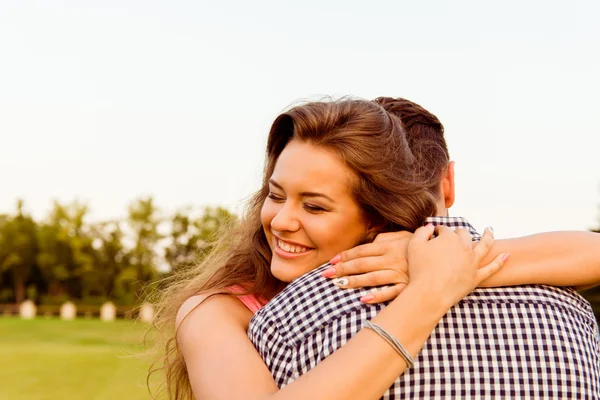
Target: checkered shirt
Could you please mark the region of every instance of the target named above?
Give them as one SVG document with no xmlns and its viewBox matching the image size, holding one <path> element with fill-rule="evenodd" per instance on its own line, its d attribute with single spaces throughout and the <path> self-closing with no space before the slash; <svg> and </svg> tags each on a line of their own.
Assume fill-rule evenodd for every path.
<svg viewBox="0 0 600 400">
<path fill-rule="evenodd" d="M 383 395 L 382 399 L 488 399 L 493 398 L 550 399 L 600 399 L 600 338 L 597 324 L 590 304 L 572 289 L 530 285 L 515 287 L 477 289 L 450 310 L 442 319 L 415 360 L 414 367 L 405 371 Z M 294 381 L 347 342 L 372 318 L 384 308 L 385 304 L 370 305 L 360 302 L 359 298 L 373 289 L 340 289 L 321 275 L 325 265 L 295 280 L 255 315 L 250 324 L 248 334 L 280 388 Z M 481 237 L 465 219 L 454 217 L 435 217 L 428 220 L 435 224 L 467 228 L 476 240 Z"/>
</svg>

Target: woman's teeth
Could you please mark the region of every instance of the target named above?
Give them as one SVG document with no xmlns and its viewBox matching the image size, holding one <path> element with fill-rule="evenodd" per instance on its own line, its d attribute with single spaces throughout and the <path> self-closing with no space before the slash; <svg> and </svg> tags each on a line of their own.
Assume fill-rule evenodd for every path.
<svg viewBox="0 0 600 400">
<path fill-rule="evenodd" d="M 304 252 L 309 250 L 308 248 L 300 246 L 287 244 L 281 240 L 278 239 L 278 246 L 283 250 L 287 252 L 295 253 L 299 253 Z"/>
</svg>

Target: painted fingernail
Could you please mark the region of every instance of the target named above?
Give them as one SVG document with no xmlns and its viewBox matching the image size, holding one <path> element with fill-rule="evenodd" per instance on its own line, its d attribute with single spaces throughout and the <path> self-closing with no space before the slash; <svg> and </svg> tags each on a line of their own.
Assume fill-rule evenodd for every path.
<svg viewBox="0 0 600 400">
<path fill-rule="evenodd" d="M 508 259 L 510 255 L 510 253 L 505 253 L 501 256 L 501 260 L 504 262 L 506 262 Z"/>
<path fill-rule="evenodd" d="M 375 296 L 370 294 L 368 295 L 362 296 L 360 299 L 361 302 L 368 302 L 374 300 Z"/>
<path fill-rule="evenodd" d="M 334 284 L 339 287 L 342 288 L 346 287 L 348 285 L 349 281 L 347 278 L 337 278 L 333 280 L 333 282 Z"/>
<path fill-rule="evenodd" d="M 429 229 L 433 227 L 434 225 L 432 223 L 428 223 L 425 227 Z"/>
<path fill-rule="evenodd" d="M 329 278 L 333 277 L 336 273 L 336 269 L 333 267 L 329 267 L 323 271 L 321 275 L 324 277 Z"/>
<path fill-rule="evenodd" d="M 334 265 L 338 263 L 341 259 L 341 254 L 339 254 L 335 256 L 328 262 Z"/>
</svg>

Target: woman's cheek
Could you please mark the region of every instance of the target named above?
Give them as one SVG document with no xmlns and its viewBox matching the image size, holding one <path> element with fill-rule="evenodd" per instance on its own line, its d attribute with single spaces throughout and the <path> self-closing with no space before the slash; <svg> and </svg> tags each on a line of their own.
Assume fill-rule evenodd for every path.
<svg viewBox="0 0 600 400">
<path fill-rule="evenodd" d="M 342 249 L 344 242 L 344 233 L 340 225 L 332 222 L 331 219 L 325 218 L 311 218 L 310 221 L 306 221 L 304 227 L 307 234 L 313 243 L 318 249 L 322 256 L 331 258 L 344 249 Z"/>
<path fill-rule="evenodd" d="M 272 220 L 276 214 L 276 211 L 273 202 L 271 201 L 267 198 L 263 204 L 261 211 L 260 218 L 261 216 L 261 222 L 265 230 L 269 230 L 268 229 Z"/>
</svg>

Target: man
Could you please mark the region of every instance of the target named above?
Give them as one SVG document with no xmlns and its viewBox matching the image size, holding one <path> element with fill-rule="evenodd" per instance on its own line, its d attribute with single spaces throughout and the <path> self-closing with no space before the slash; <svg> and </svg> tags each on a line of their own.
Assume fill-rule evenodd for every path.
<svg viewBox="0 0 600 400">
<path fill-rule="evenodd" d="M 400 376 L 385 394 L 383 399 L 428 398 L 517 398 L 600 399 L 600 343 L 597 325 L 590 305 L 572 289 L 530 285 L 526 286 L 476 290 L 451 309 L 431 335 L 418 356 L 413 367 Z M 287 385 L 309 370 L 344 344 L 383 308 L 386 304 L 367 304 L 359 300 L 371 291 L 363 289 L 340 289 L 322 275 L 327 264 L 292 282 L 287 288 L 256 314 L 250 325 L 248 334 L 280 387 Z M 378 98 L 377 102 L 389 112 L 400 117 L 405 126 L 409 143 L 421 166 L 439 177 L 430 190 L 439 199 L 438 216 L 427 218 L 428 223 L 469 229 L 475 241 L 481 237 L 465 219 L 447 216 L 447 209 L 454 203 L 454 170 L 449 158 L 442 125 L 436 117 L 418 105 L 404 99 Z"/>
</svg>

